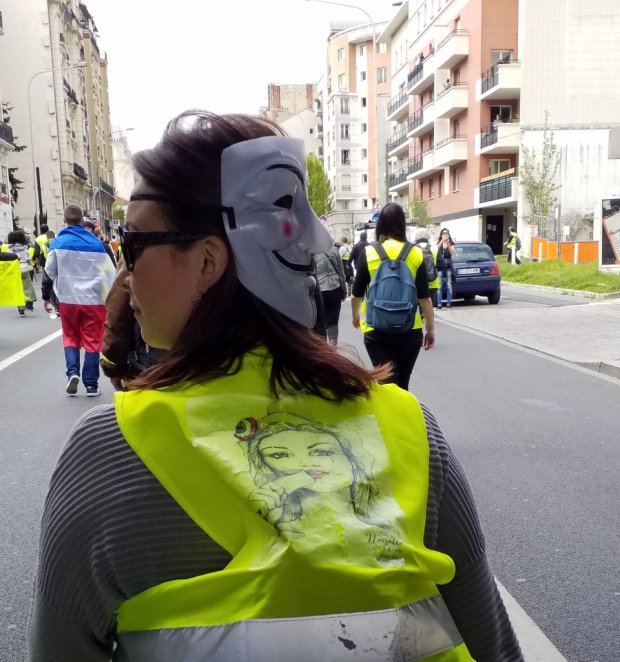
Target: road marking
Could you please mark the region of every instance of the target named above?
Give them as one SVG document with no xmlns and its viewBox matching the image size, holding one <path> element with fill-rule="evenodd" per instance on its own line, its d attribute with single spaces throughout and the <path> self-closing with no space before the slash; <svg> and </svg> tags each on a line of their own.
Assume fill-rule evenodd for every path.
<svg viewBox="0 0 620 662">
<path fill-rule="evenodd" d="M 14 354 L 6 359 L 0 361 L 0 371 L 1 371 L 43 346 L 62 335 L 62 328 Z"/>
<path fill-rule="evenodd" d="M 558 650 L 501 583 L 495 579 L 501 596 L 509 615 L 514 630 L 519 641 L 524 658 L 528 662 L 567 662 L 567 660 Z"/>
</svg>

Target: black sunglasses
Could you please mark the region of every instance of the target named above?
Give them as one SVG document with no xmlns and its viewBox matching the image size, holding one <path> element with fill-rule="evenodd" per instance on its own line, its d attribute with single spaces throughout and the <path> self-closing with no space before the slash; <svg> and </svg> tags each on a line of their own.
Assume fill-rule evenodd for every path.
<svg viewBox="0 0 620 662">
<path fill-rule="evenodd" d="M 194 234 L 170 231 L 152 232 L 128 231 L 119 226 L 118 232 L 121 250 L 125 264 L 126 269 L 131 272 L 135 264 L 137 250 L 151 246 L 171 244 L 183 244 L 195 242 L 209 235 L 207 234 Z"/>
<path fill-rule="evenodd" d="M 157 245 L 165 245 L 193 243 L 213 233 L 189 233 L 174 231 L 144 232 L 138 231 L 128 231 L 119 226 L 119 241 L 126 269 L 131 272 L 135 266 L 136 256 L 136 251 L 142 248 Z M 129 201 L 152 201 L 173 204 L 173 200 L 166 195 L 144 193 L 146 194 L 132 194 Z M 232 207 L 213 205 L 205 205 L 204 207 L 223 214 L 227 218 L 230 229 L 236 229 L 234 211 Z"/>
</svg>

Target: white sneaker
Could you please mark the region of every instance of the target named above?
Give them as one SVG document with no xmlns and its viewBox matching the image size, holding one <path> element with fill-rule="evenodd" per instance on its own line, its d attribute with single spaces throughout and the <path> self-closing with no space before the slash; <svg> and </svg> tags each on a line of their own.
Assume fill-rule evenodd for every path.
<svg viewBox="0 0 620 662">
<path fill-rule="evenodd" d="M 72 375 L 69 379 L 67 383 L 66 389 L 66 393 L 71 396 L 76 396 L 80 379 L 78 375 Z"/>
</svg>

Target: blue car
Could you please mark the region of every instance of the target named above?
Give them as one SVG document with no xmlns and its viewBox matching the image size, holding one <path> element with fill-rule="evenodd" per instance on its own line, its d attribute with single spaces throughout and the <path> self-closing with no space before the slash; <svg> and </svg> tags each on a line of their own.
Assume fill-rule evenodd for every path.
<svg viewBox="0 0 620 662">
<path fill-rule="evenodd" d="M 474 241 L 456 241 L 455 246 L 456 253 L 452 258 L 453 273 L 452 277 L 453 289 L 453 298 L 462 298 L 467 301 L 474 299 L 477 295 L 487 297 L 490 304 L 498 304 L 501 297 L 501 279 L 499 266 L 491 249 L 486 243 Z"/>
</svg>

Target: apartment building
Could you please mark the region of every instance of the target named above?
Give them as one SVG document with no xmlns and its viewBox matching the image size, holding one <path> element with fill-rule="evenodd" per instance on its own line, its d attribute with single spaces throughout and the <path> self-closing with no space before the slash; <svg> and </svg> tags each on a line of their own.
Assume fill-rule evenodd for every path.
<svg viewBox="0 0 620 662">
<path fill-rule="evenodd" d="M 12 27 L 0 41 L 0 60 L 3 64 L 0 81 L 5 98 L 13 105 L 12 128 L 28 148 L 12 157 L 12 161 L 19 169 L 18 176 L 24 183 L 16 210 L 25 227 L 30 228 L 36 215 L 38 221 L 45 216 L 51 229 L 58 230 L 63 225 L 62 212 L 65 205 L 73 201 L 88 211 L 97 203 L 107 211 L 105 186 L 113 187 L 111 153 L 103 144 L 109 141 L 109 115 L 105 61 L 98 52 L 93 21 L 85 4 L 74 0 L 2 0 L 4 24 Z"/>
<path fill-rule="evenodd" d="M 13 229 L 13 222 L 11 204 L 9 174 L 8 170 L 9 166 L 8 158 L 14 150 L 13 138 L 13 134 L 11 126 L 3 121 L 4 115 L 0 111 L 0 239 L 5 241 L 8 233 Z M 3 38 L 4 30 L 1 6 L 0 9 L 0 40 Z M 0 110 L 2 107 L 3 100 L 2 89 L 2 82 L 0 79 Z"/>
<path fill-rule="evenodd" d="M 115 185 L 115 201 L 120 204 L 124 205 L 128 204 L 131 193 L 137 182 L 135 171 L 132 162 L 132 153 L 130 149 L 125 131 L 118 127 L 112 127 L 111 134 L 111 138 L 113 169 L 113 177 Z"/>
<path fill-rule="evenodd" d="M 319 93 L 317 109 L 322 115 L 323 139 L 323 164 L 333 188 L 335 209 L 330 218 L 330 227 L 337 226 L 350 234 L 355 224 L 367 221 L 375 209 L 387 202 L 387 168 L 385 146 L 388 125 L 386 115 L 390 83 L 390 60 L 386 44 L 375 43 L 376 38 L 385 27 L 386 23 L 373 24 L 332 24 L 327 44 L 328 58 L 328 69 Z"/>
<path fill-rule="evenodd" d="M 563 217 L 591 214 L 595 202 L 619 190 L 620 163 L 608 159 L 609 129 L 619 126 L 617 87 L 612 77 L 620 66 L 620 47 L 614 37 L 614 26 L 620 26 L 620 9 L 614 0 L 599 3 L 523 0 L 410 0 L 399 7 L 380 39 L 388 44 L 392 63 L 391 96 L 388 112 L 392 134 L 388 142 L 390 198 L 402 203 L 416 193 L 428 204 L 434 223 L 449 228 L 456 239 L 479 239 L 488 243 L 496 253 L 501 253 L 508 227 L 516 224 L 527 254 L 530 236 L 542 230 L 532 220 L 517 173 L 526 147 L 540 160 L 546 127 L 559 151 L 557 204 L 558 236 L 567 230 Z M 403 51 L 408 52 L 408 66 L 403 65 Z"/>
<path fill-rule="evenodd" d="M 317 86 L 311 83 L 301 84 L 278 84 L 272 83 L 268 85 L 268 105 L 260 110 L 259 114 L 270 119 L 275 122 L 280 123 L 288 119 L 297 113 L 312 108 L 317 91 Z"/>
</svg>

